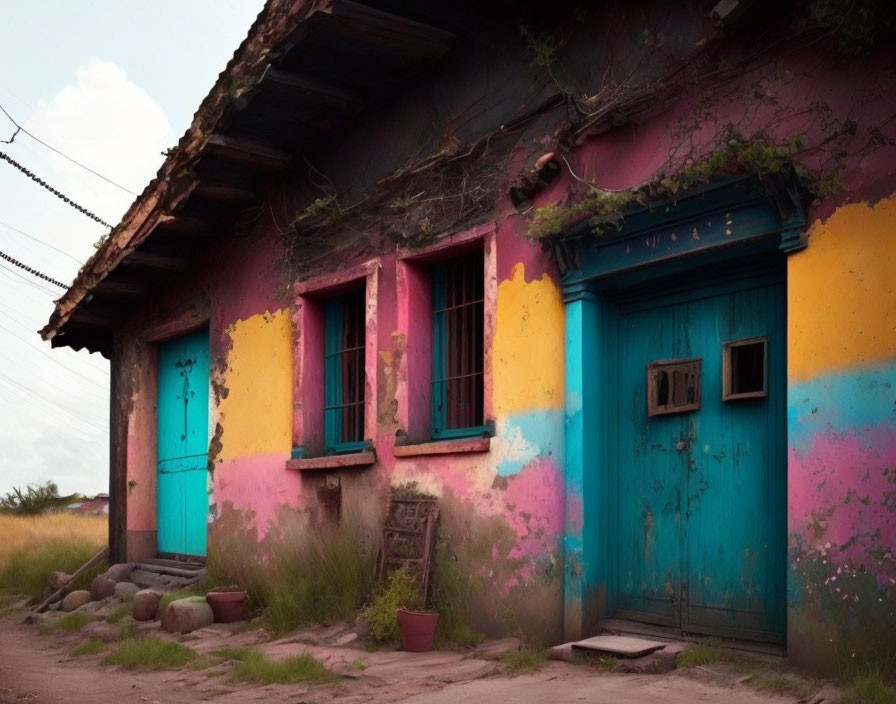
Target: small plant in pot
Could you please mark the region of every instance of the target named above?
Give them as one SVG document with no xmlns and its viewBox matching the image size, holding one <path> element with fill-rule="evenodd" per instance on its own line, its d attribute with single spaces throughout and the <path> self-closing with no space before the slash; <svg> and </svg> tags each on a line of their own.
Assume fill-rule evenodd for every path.
<svg viewBox="0 0 896 704">
<path fill-rule="evenodd" d="M 361 615 L 369 625 L 373 636 L 377 641 L 389 641 L 399 637 L 403 650 L 414 652 L 425 652 L 432 649 L 439 613 L 422 610 L 423 602 L 418 579 L 406 564 L 390 573 L 385 583 L 378 591 L 369 605 Z"/>
</svg>

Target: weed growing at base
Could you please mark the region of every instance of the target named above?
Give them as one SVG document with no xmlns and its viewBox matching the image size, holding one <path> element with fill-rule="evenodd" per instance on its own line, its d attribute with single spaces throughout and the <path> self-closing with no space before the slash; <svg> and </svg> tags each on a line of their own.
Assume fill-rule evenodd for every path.
<svg viewBox="0 0 896 704">
<path fill-rule="evenodd" d="M 528 671 L 536 671 L 543 667 L 547 659 L 547 651 L 543 648 L 537 645 L 529 645 L 518 650 L 508 652 L 502 655 L 500 659 L 508 668 L 511 673 L 515 674 Z"/>
<path fill-rule="evenodd" d="M 259 651 L 252 649 L 229 651 L 230 658 L 238 661 L 231 674 L 232 681 L 262 684 L 292 684 L 300 682 L 324 683 L 336 681 L 340 678 L 312 656 L 305 654 L 288 657 L 283 660 L 272 660 Z"/>
<path fill-rule="evenodd" d="M 835 704 L 896 704 L 896 688 L 887 685 L 877 676 L 864 676 L 856 679 L 842 696 L 836 700 Z"/>
<path fill-rule="evenodd" d="M 100 661 L 100 665 L 116 665 L 129 670 L 156 670 L 180 668 L 188 664 L 196 658 L 196 652 L 178 643 L 153 636 L 147 636 L 142 638 L 131 638 L 121 642 L 113 650 Z"/>
<path fill-rule="evenodd" d="M 48 621 L 41 626 L 40 633 L 46 635 L 56 633 L 75 633 L 89 623 L 98 619 L 95 615 L 81 612 L 71 612 L 52 621 Z"/>
<path fill-rule="evenodd" d="M 76 656 L 95 655 L 99 653 L 105 648 L 105 642 L 98 638 L 92 638 L 75 647 L 71 652 L 71 656 Z"/>
<path fill-rule="evenodd" d="M 209 554 L 209 570 L 222 584 L 236 583 L 249 592 L 251 605 L 263 608 L 266 625 L 277 636 L 306 624 L 337 621 L 352 618 L 365 602 L 372 586 L 374 554 L 362 528 L 340 525 L 322 533 L 311 533 L 303 523 L 305 516 L 296 516 L 293 523 L 285 517 L 271 528 L 259 544 L 250 532 L 231 531 L 214 535 Z"/>
</svg>

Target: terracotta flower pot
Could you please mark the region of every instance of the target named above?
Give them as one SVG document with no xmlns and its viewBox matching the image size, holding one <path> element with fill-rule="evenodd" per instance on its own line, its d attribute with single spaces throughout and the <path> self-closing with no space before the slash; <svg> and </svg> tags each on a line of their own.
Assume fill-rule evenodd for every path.
<svg viewBox="0 0 896 704">
<path fill-rule="evenodd" d="M 248 596 L 246 591 L 213 591 L 206 594 L 206 599 L 212 610 L 215 622 L 224 623 L 230 623 L 247 619 L 247 608 L 246 603 Z"/>
<path fill-rule="evenodd" d="M 440 614 L 433 612 L 417 612 L 399 608 L 396 613 L 402 650 L 413 652 L 427 652 L 432 650 L 437 622 Z"/>
</svg>

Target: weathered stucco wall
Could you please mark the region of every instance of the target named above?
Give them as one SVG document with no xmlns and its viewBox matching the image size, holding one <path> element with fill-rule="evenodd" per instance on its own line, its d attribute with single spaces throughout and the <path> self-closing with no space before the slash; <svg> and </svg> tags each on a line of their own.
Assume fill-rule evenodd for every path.
<svg viewBox="0 0 896 704">
<path fill-rule="evenodd" d="M 827 668 L 840 658 L 856 658 L 860 661 L 892 659 L 896 626 L 896 348 L 896 242 L 892 234 L 896 214 L 896 195 L 875 203 L 857 203 L 839 207 L 828 219 L 816 221 L 810 231 L 809 248 L 789 259 L 788 304 L 788 392 L 790 579 L 789 645 L 791 656 Z"/>
<path fill-rule="evenodd" d="M 548 643 L 559 638 L 563 624 L 562 581 L 573 572 L 588 575 L 602 546 L 583 546 L 600 517 L 586 501 L 597 471 L 563 483 L 566 458 L 582 455 L 588 437 L 564 447 L 564 425 L 577 419 L 590 399 L 564 399 L 565 311 L 552 255 L 524 237 L 532 214 L 518 214 L 504 195 L 520 169 L 530 170 L 537 156 L 554 149 L 568 112 L 564 106 L 522 122 L 516 152 L 492 157 L 507 177 L 490 218 L 487 293 L 486 405 L 496 429 L 488 452 L 395 457 L 395 432 L 419 423 L 415 365 L 430 363 L 413 335 L 417 301 L 406 299 L 410 275 L 399 260 L 415 247 L 386 237 L 374 227 L 328 240 L 313 265 L 298 278 L 325 277 L 371 262 L 378 266 L 376 298 L 368 303 L 368 332 L 375 350 L 367 359 L 369 422 L 378 460 L 370 467 L 297 472 L 285 469 L 293 447 L 303 445 L 296 348 L 303 335 L 280 238 L 281 227 L 322 193 L 306 184 L 304 171 L 289 172 L 269 190 L 269 201 L 247 233 L 225 234 L 198 257 L 192 271 L 130 317 L 121 334 L 125 363 L 146 365 L 129 386 L 127 476 L 136 483 L 128 496 L 128 534 L 149 541 L 155 526 L 152 345 L 142 338 L 146 330 L 199 300 L 206 302 L 212 356 L 213 418 L 210 448 L 212 475 L 210 551 L 228 551 L 239 534 L 249 562 L 266 537 L 296 523 L 310 531 L 321 518 L 320 489 L 339 483 L 343 514 L 362 524 L 369 542 L 377 542 L 389 486 L 411 480 L 441 497 L 443 546 L 469 583 L 475 625 L 494 633 L 520 627 Z M 559 177 L 534 197 L 536 205 L 555 203 L 586 180 L 601 188 L 626 189 L 705 156 L 727 128 L 734 128 L 746 139 L 763 132 L 773 141 L 806 134 L 808 167 L 832 166 L 846 188 L 810 207 L 810 245 L 788 263 L 789 645 L 795 656 L 816 659 L 829 639 L 864 633 L 868 648 L 893 647 L 885 629 L 893 629 L 896 457 L 893 379 L 896 365 L 893 219 L 896 215 L 896 137 L 888 103 L 896 78 L 887 57 L 847 59 L 808 49 L 762 65 L 709 91 L 689 84 L 653 110 L 580 137 Z M 472 136 L 510 122 L 557 88 L 543 66 L 537 65 L 514 23 L 487 43 L 467 45 L 400 92 L 393 92 L 310 160 L 347 203 L 356 202 L 370 182 L 427 154 L 456 148 Z M 632 13 L 632 21 L 608 23 L 595 13 L 578 23 L 555 60 L 596 94 L 608 55 L 616 51 L 636 62 L 638 45 L 662 69 L 675 51 L 668 37 L 697 42 L 710 23 L 705 16 L 666 24 Z M 589 622 L 588 604 L 567 603 L 566 621 Z M 597 318 L 586 321 L 592 335 L 599 335 Z M 616 34 L 594 46 L 610 25 Z"/>
</svg>

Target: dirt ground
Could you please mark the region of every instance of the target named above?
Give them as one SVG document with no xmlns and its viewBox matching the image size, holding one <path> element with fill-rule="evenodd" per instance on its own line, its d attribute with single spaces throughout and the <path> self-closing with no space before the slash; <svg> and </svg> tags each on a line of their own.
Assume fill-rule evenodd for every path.
<svg viewBox="0 0 896 704">
<path fill-rule="evenodd" d="M 314 648 L 286 641 L 262 647 L 272 658 L 307 651 L 324 660 L 364 658 L 369 665 L 359 676 L 328 685 L 231 685 L 223 671 L 183 670 L 135 673 L 100 667 L 97 657 L 72 657 L 68 654 L 78 637 L 41 636 L 37 627 L 22 624 L 22 613 L 0 618 L 0 704 L 108 704 L 124 702 L 139 704 L 194 704 L 198 701 L 214 701 L 223 704 L 259 701 L 292 704 L 338 702 L 347 704 L 405 702 L 420 704 L 484 703 L 556 702 L 562 704 L 688 704 L 700 702 L 724 702 L 728 704 L 757 704 L 795 700 L 756 692 L 743 685 L 724 681 L 707 671 L 680 670 L 664 675 L 626 675 L 605 673 L 580 665 L 552 662 L 536 673 L 512 677 L 497 663 L 456 653 L 413 654 L 397 652 L 375 653 Z M 214 647 L 202 641 L 185 643 L 201 651 Z"/>
</svg>

